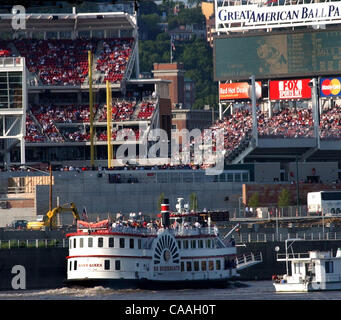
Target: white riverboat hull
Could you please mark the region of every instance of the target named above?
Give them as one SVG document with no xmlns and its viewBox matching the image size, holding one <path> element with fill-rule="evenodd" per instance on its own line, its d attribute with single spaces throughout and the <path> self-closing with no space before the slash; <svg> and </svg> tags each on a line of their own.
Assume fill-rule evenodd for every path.
<svg viewBox="0 0 341 320">
<path fill-rule="evenodd" d="M 309 288 L 308 283 L 274 283 L 274 285 L 276 292 L 288 292 L 286 293 L 293 292 L 308 292 L 309 290 Z"/>
<path fill-rule="evenodd" d="M 315 283 L 317 282 L 307 283 L 274 283 L 274 286 L 276 290 L 276 292 L 303 292 L 324 291 L 336 291 L 341 290 L 341 282 L 337 280 L 337 282 Z"/>
</svg>

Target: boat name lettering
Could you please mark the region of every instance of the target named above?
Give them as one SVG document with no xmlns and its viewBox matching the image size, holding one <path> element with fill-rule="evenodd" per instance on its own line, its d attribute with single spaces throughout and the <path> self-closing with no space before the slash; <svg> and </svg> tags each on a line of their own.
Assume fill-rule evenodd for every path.
<svg viewBox="0 0 341 320">
<path fill-rule="evenodd" d="M 78 267 L 102 267 L 102 264 L 78 264 Z"/>
</svg>

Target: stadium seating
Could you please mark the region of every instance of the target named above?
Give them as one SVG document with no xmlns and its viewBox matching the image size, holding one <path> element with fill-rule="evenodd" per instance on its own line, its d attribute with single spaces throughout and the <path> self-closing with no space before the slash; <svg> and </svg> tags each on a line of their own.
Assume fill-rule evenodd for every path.
<svg viewBox="0 0 341 320">
<path fill-rule="evenodd" d="M 96 70 L 100 72 L 103 76 L 103 82 L 107 82 L 105 81 L 108 80 L 112 83 L 119 82 L 122 80 L 126 67 L 128 61 L 130 56 L 133 42 L 133 38 L 115 38 L 111 39 L 103 39 L 103 49 L 99 56 L 97 60 Z"/>
<path fill-rule="evenodd" d="M 121 100 L 123 101 L 113 101 L 112 106 L 112 121 L 127 121 L 132 119 L 132 116 L 135 110 L 136 105 L 136 101 L 125 101 Z M 105 104 L 103 107 L 98 110 L 98 121 L 102 122 L 107 120 L 107 109 Z"/>
<path fill-rule="evenodd" d="M 257 112 L 258 131 L 259 137 L 266 138 L 302 138 L 313 137 L 313 121 L 311 109 L 293 109 L 286 108 L 275 112 L 271 118 L 269 118 L 267 113 Z M 215 131 L 218 129 L 224 129 L 224 147 L 228 154 L 238 147 L 249 135 L 252 129 L 252 114 L 250 110 L 246 108 L 247 109 L 238 109 L 234 110 L 233 114 L 226 117 L 222 120 L 217 120 L 215 124 L 211 128 L 213 131 L 213 144 L 216 145 Z M 208 137 L 204 137 L 204 141 L 208 142 Z"/>
<path fill-rule="evenodd" d="M 26 63 L 29 71 L 37 74 L 44 85 L 78 85 L 83 84 L 88 74 L 88 50 L 95 51 L 102 41 L 103 48 L 100 52 L 98 58 L 95 62 L 96 69 L 103 77 L 103 83 L 107 80 L 113 83 L 121 81 L 123 77 L 131 52 L 133 42 L 133 38 L 111 38 L 109 39 L 93 39 L 89 40 L 81 39 L 70 40 L 72 39 L 48 40 L 28 39 L 14 40 L 13 43 L 20 54 L 26 58 Z M 10 55 L 7 42 L 0 42 L 0 55 L 2 49 L 4 54 Z"/>
<path fill-rule="evenodd" d="M 87 40 L 80 39 L 72 40 L 48 40 L 27 39 L 15 40 L 14 44 L 21 55 L 25 57 L 27 66 L 30 72 L 37 73 L 44 85 L 78 85 L 82 84 L 87 76 L 88 70 L 88 50 L 92 50 L 95 44 Z"/>
<path fill-rule="evenodd" d="M 26 132 L 25 141 L 29 143 L 36 142 L 46 142 L 46 138 L 45 137 L 41 132 L 40 130 L 34 122 L 30 115 L 27 112 L 26 117 Z"/>
<path fill-rule="evenodd" d="M 321 115 L 320 118 L 320 135 L 321 139 L 341 139 L 341 107 L 339 106 L 334 106 L 334 107 L 323 110 Z"/>
<path fill-rule="evenodd" d="M 142 102 L 140 108 L 140 110 L 137 116 L 138 119 L 141 120 L 146 120 L 150 119 L 155 109 L 155 103 L 151 102 Z"/>
</svg>

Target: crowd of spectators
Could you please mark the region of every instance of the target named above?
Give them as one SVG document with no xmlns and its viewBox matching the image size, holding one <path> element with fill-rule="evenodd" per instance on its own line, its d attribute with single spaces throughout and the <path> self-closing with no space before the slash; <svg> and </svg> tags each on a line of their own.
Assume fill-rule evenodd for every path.
<svg viewBox="0 0 341 320">
<path fill-rule="evenodd" d="M 271 118 L 268 116 L 268 112 L 257 111 L 258 135 L 261 137 L 291 138 L 308 137 L 313 137 L 314 132 L 313 127 L 313 119 L 311 109 L 305 108 L 296 109 L 292 108 L 284 108 L 274 112 Z M 248 108 L 241 109 L 235 109 L 231 115 L 227 116 L 222 120 L 217 120 L 215 124 L 210 127 L 213 131 L 212 136 L 213 144 L 215 145 L 217 141 L 216 132 L 217 134 L 217 129 L 224 129 L 224 148 L 227 152 L 227 154 L 237 148 L 241 142 L 249 136 L 252 130 L 252 111 Z M 208 136 L 203 136 L 204 143 L 209 141 Z"/>
<path fill-rule="evenodd" d="M 95 48 L 95 44 L 89 40 L 80 39 L 70 40 L 72 39 L 49 40 L 27 39 L 20 40 L 15 40 L 14 43 L 20 54 L 26 58 L 26 63 L 29 71 L 38 74 L 41 80 L 44 85 L 79 85 L 83 83 L 87 76 L 88 72 L 88 50 L 92 50 Z"/>
<path fill-rule="evenodd" d="M 42 105 L 35 107 L 35 113 L 40 115 L 42 114 L 52 120 L 56 123 L 81 123 L 90 121 L 90 110 L 88 105 L 82 105 L 72 104 L 60 106 L 53 105 L 52 103 L 48 105 Z M 97 105 L 95 105 L 93 110 L 96 110 Z"/>
<path fill-rule="evenodd" d="M 146 120 L 150 119 L 154 111 L 156 106 L 155 102 L 145 102 L 145 101 L 141 103 L 139 112 L 137 116 L 138 119 L 141 120 Z"/>
<path fill-rule="evenodd" d="M 258 114 L 258 132 L 259 136 L 265 137 L 265 136 L 269 137 L 294 138 L 305 137 L 303 138 L 313 137 L 314 132 L 313 128 L 314 124 L 313 121 L 312 110 L 308 108 L 302 108 L 298 109 L 290 108 L 285 108 L 274 112 L 274 113 L 270 119 L 266 113 Z"/>
<path fill-rule="evenodd" d="M 126 100 L 121 100 L 123 101 L 113 101 L 112 106 L 112 121 L 126 121 L 131 120 L 133 114 L 135 110 L 137 104 L 135 100 L 130 101 Z M 105 104 L 103 107 L 98 109 L 98 121 L 103 122 L 103 121 L 107 121 L 107 107 Z"/>
<path fill-rule="evenodd" d="M 51 39 L 47 40 L 39 39 L 27 39 L 13 40 L 12 42 L 18 51 L 20 55 L 26 58 L 26 64 L 29 71 L 38 75 L 43 85 L 56 85 L 60 86 L 71 85 L 77 86 L 83 84 L 88 75 L 88 50 L 95 52 L 101 42 L 103 47 L 99 54 L 98 59 L 94 61 L 96 71 L 100 73 L 105 84 L 106 79 L 113 83 L 121 81 L 123 77 L 131 52 L 134 38 L 88 39 L 77 38 L 73 40 L 69 39 Z M 3 41 L 0 44 L 0 56 L 10 56 L 9 42 Z"/>
<path fill-rule="evenodd" d="M 341 106 L 336 105 L 332 107 L 322 110 L 322 114 L 320 116 L 320 135 L 321 139 L 341 139 Z"/>
<path fill-rule="evenodd" d="M 64 140 L 63 136 L 61 134 L 55 124 L 53 118 L 50 117 L 49 110 L 49 106 L 46 111 L 44 106 L 31 106 L 31 111 L 34 116 L 37 120 L 41 126 L 42 130 L 42 133 L 46 135 L 48 138 L 50 142 L 63 142 Z"/>
<path fill-rule="evenodd" d="M 112 39 L 107 39 L 103 40 L 103 50 L 100 54 L 97 60 L 96 70 L 100 72 L 104 75 L 103 82 L 107 82 L 105 81 L 108 80 L 112 83 L 119 82 L 122 80 L 126 67 L 128 61 L 132 50 L 133 38 L 116 38 Z"/>
<path fill-rule="evenodd" d="M 26 132 L 25 141 L 30 143 L 31 142 L 45 142 L 46 138 L 45 137 L 41 132 L 41 131 L 37 126 L 29 114 L 26 114 Z"/>
</svg>

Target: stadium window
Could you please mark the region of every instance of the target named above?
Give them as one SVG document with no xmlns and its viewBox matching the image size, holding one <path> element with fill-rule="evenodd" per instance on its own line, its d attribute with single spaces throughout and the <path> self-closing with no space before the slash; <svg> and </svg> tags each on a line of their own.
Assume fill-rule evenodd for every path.
<svg viewBox="0 0 341 320">
<path fill-rule="evenodd" d="M 98 240 L 98 247 L 103 247 L 103 237 L 99 237 Z"/>
<path fill-rule="evenodd" d="M 199 261 L 194 261 L 194 271 L 199 271 Z"/>
<path fill-rule="evenodd" d="M 191 261 L 187 261 L 186 264 L 186 270 L 188 271 L 192 271 L 192 262 Z"/>
<path fill-rule="evenodd" d="M 201 269 L 202 271 L 206 271 L 206 261 L 201 261 Z"/>
<path fill-rule="evenodd" d="M 108 242 L 109 247 L 114 247 L 114 238 L 112 237 L 109 238 L 109 244 Z"/>
<path fill-rule="evenodd" d="M 130 248 L 133 249 L 134 247 L 134 239 L 132 238 L 130 238 Z"/>
<path fill-rule="evenodd" d="M 72 268 L 72 261 L 69 261 L 69 269 L 71 272 Z"/>
<path fill-rule="evenodd" d="M 221 270 L 221 261 L 220 260 L 216 260 L 216 270 Z"/>
<path fill-rule="evenodd" d="M 106 270 L 110 270 L 110 260 L 104 260 L 104 269 Z"/>
<path fill-rule="evenodd" d="M 73 245 L 74 248 L 76 248 L 76 238 L 74 238 Z"/>
<path fill-rule="evenodd" d="M 181 240 L 178 240 L 177 243 L 180 250 L 181 248 Z"/>
<path fill-rule="evenodd" d="M 138 249 L 141 249 L 142 247 L 142 240 L 140 239 L 138 239 Z"/>
<path fill-rule="evenodd" d="M 191 240 L 191 248 L 196 248 L 196 240 Z"/>
<path fill-rule="evenodd" d="M 82 238 L 80 238 L 80 243 L 79 244 L 80 248 L 83 248 L 84 246 L 84 239 Z"/>
<path fill-rule="evenodd" d="M 212 270 L 214 270 L 214 261 L 209 261 L 208 264 L 210 272 Z"/>
<path fill-rule="evenodd" d="M 77 270 L 77 260 L 74 260 L 74 270 Z"/>
<path fill-rule="evenodd" d="M 206 248 L 211 248 L 211 239 L 207 239 L 206 242 Z"/>
<path fill-rule="evenodd" d="M 69 243 L 70 250 L 72 247 L 72 240 L 70 238 Z"/>
<path fill-rule="evenodd" d="M 203 248 L 203 241 L 204 240 L 200 239 L 198 241 L 198 248 Z"/>
<path fill-rule="evenodd" d="M 181 270 L 183 273 L 184 269 L 184 262 L 182 260 L 181 265 Z"/>
<path fill-rule="evenodd" d="M 93 238 L 91 237 L 89 238 L 88 239 L 88 247 L 92 247 L 93 245 Z"/>
<path fill-rule="evenodd" d="M 124 238 L 120 238 L 119 240 L 120 246 L 120 248 L 125 248 L 125 239 Z"/>
<path fill-rule="evenodd" d="M 116 260 L 115 263 L 115 270 L 120 270 L 121 269 L 121 265 L 120 260 Z"/>
</svg>

